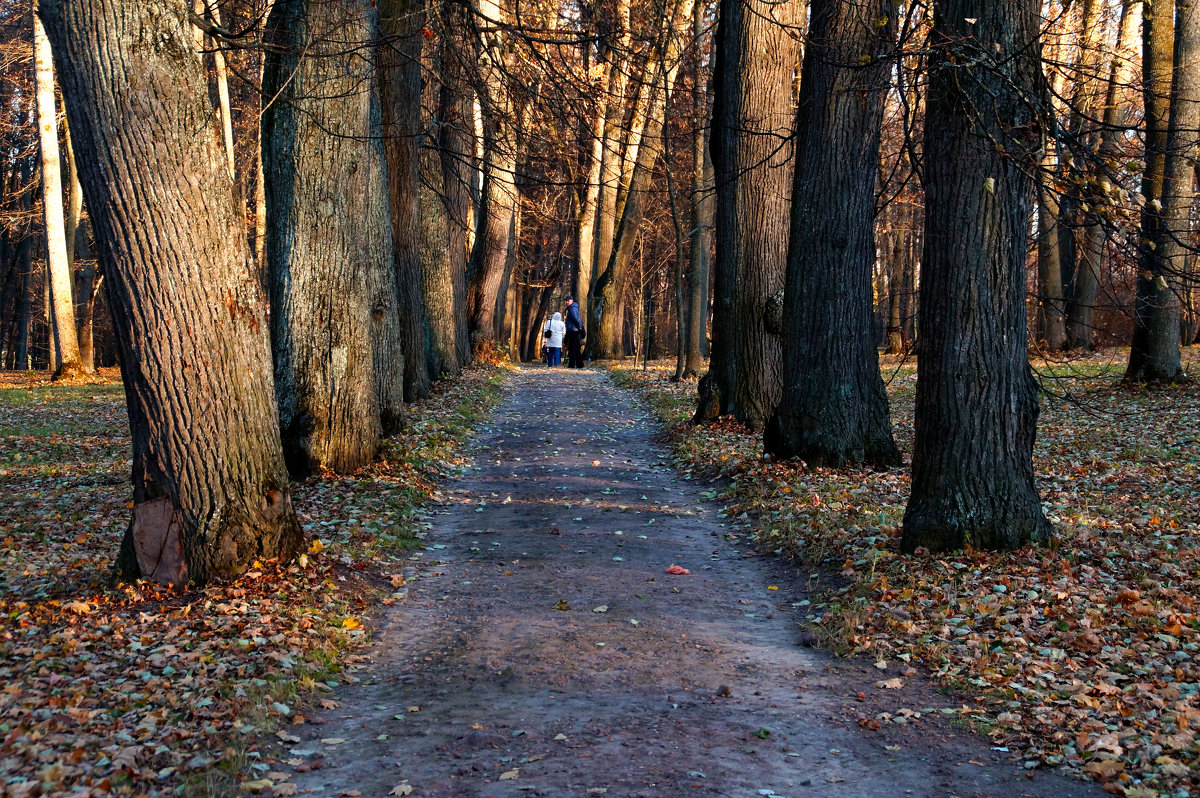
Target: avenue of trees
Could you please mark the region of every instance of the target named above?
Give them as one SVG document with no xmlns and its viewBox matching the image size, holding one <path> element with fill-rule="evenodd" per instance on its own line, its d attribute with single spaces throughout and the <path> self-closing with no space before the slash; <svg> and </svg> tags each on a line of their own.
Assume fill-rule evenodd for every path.
<svg viewBox="0 0 1200 798">
<path fill-rule="evenodd" d="M 571 295 L 583 306 L 590 359 L 675 357 L 677 379 L 698 378 L 696 424 L 727 416 L 762 434 L 767 453 L 827 467 L 900 465 L 877 353 L 913 353 L 919 362 L 911 488 L 902 541 L 905 551 L 1012 547 L 1048 539 L 1032 466 L 1039 391 L 1029 359 L 1128 343 L 1127 381 L 1143 385 L 1185 381 L 1180 352 L 1199 336 L 1196 165 L 1200 158 L 1200 10 L 1192 0 L 928 0 L 95 0 L 0 0 L 0 123 L 6 144 L 0 205 L 0 367 L 86 380 L 98 365 L 120 365 L 133 439 L 133 510 L 118 564 L 123 575 L 197 584 L 240 572 L 256 559 L 293 556 L 301 542 L 288 479 L 361 468 L 404 423 L 405 407 L 478 358 L 538 359 L 543 321 Z"/>
</svg>

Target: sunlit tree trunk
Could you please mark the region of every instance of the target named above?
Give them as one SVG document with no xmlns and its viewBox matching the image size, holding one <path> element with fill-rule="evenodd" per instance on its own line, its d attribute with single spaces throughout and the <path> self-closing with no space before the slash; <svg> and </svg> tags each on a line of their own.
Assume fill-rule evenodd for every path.
<svg viewBox="0 0 1200 798">
<path fill-rule="evenodd" d="M 926 234 L 921 280 L 921 311 L 916 349 L 920 366 L 916 395 L 912 490 L 904 518 L 903 550 L 1011 549 L 1050 534 L 1035 487 L 1032 458 L 1038 411 L 1037 387 L 1027 358 L 1025 264 L 1036 167 L 1040 159 L 1039 111 L 1049 103 L 1039 61 L 1037 0 L 997 3 L 986 0 L 936 0 L 928 47 L 930 76 L 927 97 L 923 175 L 926 194 Z"/>
<path fill-rule="evenodd" d="M 257 559 L 290 558 L 302 543 L 280 446 L 263 299 L 251 267 L 244 215 L 236 202 L 201 63 L 195 56 L 185 5 L 159 6 L 135 0 L 111 0 L 105 4 L 44 0 L 41 14 L 60 58 L 64 97 L 74 130 L 87 206 L 97 232 L 125 382 L 133 444 L 133 512 L 119 562 L 122 575 L 175 583 L 204 582 L 238 574 Z M 143 47 L 126 33 L 140 29 L 157 46 Z"/>
<path fill-rule="evenodd" d="M 437 106 L 437 137 L 442 189 L 440 193 L 446 213 L 446 248 L 452 285 L 454 309 L 454 342 L 459 368 L 470 364 L 472 355 L 467 314 L 467 277 L 468 255 L 471 249 L 472 201 L 471 182 L 474 176 L 470 158 L 473 151 L 473 97 L 463 77 L 461 60 L 465 46 L 463 30 L 466 26 L 461 7 L 444 1 L 440 18 L 443 41 L 437 64 L 440 83 Z"/>
<path fill-rule="evenodd" d="M 1126 379 L 1135 382 L 1173 382 L 1183 377 L 1180 352 L 1181 292 L 1186 289 L 1182 282 L 1191 241 L 1190 211 L 1195 198 L 1195 163 L 1200 154 L 1197 137 L 1200 126 L 1200 2 L 1176 2 L 1172 77 L 1170 81 L 1168 120 L 1165 138 L 1157 135 L 1151 126 L 1164 81 L 1146 80 L 1147 123 L 1148 156 L 1142 189 L 1148 204 L 1143 216 L 1141 263 L 1137 287 L 1137 311 Z M 1146 76 L 1162 74 L 1154 60 L 1162 54 L 1152 43 L 1144 51 Z M 1151 38 L 1168 11 L 1161 7 L 1146 16 Z M 1162 175 L 1160 185 L 1156 172 L 1160 167 Z"/>
<path fill-rule="evenodd" d="M 518 195 L 515 179 L 517 160 L 512 99 L 505 84 L 506 52 L 501 33 L 502 12 L 496 0 L 479 0 L 477 21 L 480 38 L 478 59 L 483 95 L 480 99 L 483 124 L 483 184 L 478 226 L 469 268 L 468 312 L 473 346 L 494 346 L 497 338 L 497 312 L 506 270 Z"/>
<path fill-rule="evenodd" d="M 799 26 L 805 17 L 801 2 L 779 4 L 762 0 L 721 0 L 717 32 L 711 148 L 715 170 L 716 198 L 715 230 L 716 242 L 712 353 L 709 373 L 701 382 L 697 421 L 728 413 L 753 430 L 761 430 L 779 400 L 782 387 L 782 350 L 778 332 L 767 329 L 772 303 L 777 306 L 782 297 L 789 225 L 792 175 L 791 127 L 794 120 L 792 85 L 799 58 Z"/>
<path fill-rule="evenodd" d="M 73 281 L 67 247 L 62 190 L 62 181 L 56 113 L 54 68 L 50 44 L 39 17 L 34 13 L 34 48 L 37 116 L 42 169 L 43 205 L 46 236 L 47 276 L 50 299 L 49 315 L 51 323 L 54 356 L 51 365 L 56 379 L 77 377 L 87 372 L 81 361 L 74 314 Z M 35 12 L 38 0 L 33 0 Z"/>
<path fill-rule="evenodd" d="M 290 470 L 298 476 L 324 469 L 347 473 L 372 461 L 382 433 L 399 428 L 403 417 L 403 361 L 397 317 L 390 223 L 378 101 L 369 44 L 373 41 L 375 18 L 367 2 L 334 3 L 323 0 L 277 0 L 267 23 L 268 52 L 262 91 L 274 99 L 263 118 L 263 151 L 268 218 L 266 251 L 271 292 L 271 328 L 284 448 Z"/>
<path fill-rule="evenodd" d="M 421 256 L 419 145 L 423 130 L 421 108 L 421 52 L 425 10 L 422 0 L 383 0 L 378 3 L 380 18 L 380 36 L 378 69 L 389 192 L 396 286 L 399 308 L 401 350 L 405 359 L 404 383 L 406 401 L 413 402 L 428 396 L 431 384 L 426 329 L 427 325 Z"/>
<path fill-rule="evenodd" d="M 595 215 L 593 255 L 592 259 L 593 277 L 586 300 L 578 298 L 586 326 L 594 327 L 597 310 L 592 292 L 596 278 L 607 267 L 613 246 L 617 223 L 617 197 L 621 181 L 622 154 L 621 149 L 631 72 L 634 66 L 630 56 L 632 43 L 631 0 L 616 0 L 614 41 L 609 44 L 612 54 L 612 61 L 605 90 L 606 99 Z M 594 353 L 600 336 L 592 334 L 587 343 L 589 351 Z"/>
<path fill-rule="evenodd" d="M 894 44 L 895 19 L 890 0 L 812 0 L 810 34 L 802 71 L 796 129 L 795 173 L 783 321 L 783 389 L 781 399 L 764 432 L 765 450 L 781 458 L 798 457 L 813 466 L 841 467 L 850 464 L 890 465 L 900 462 L 889 424 L 888 406 L 872 332 L 872 271 L 877 257 L 874 233 L 875 199 L 883 108 L 891 64 L 887 57 Z"/>
<path fill-rule="evenodd" d="M 619 224 L 616 231 L 615 242 L 607 264 L 593 286 L 593 298 L 596 316 L 592 320 L 595 356 L 606 358 L 619 358 L 623 356 L 622 329 L 623 315 L 620 311 L 620 301 L 636 239 L 644 216 L 646 195 L 654 167 L 662 151 L 665 112 L 678 72 L 684 27 L 690 24 L 694 0 L 681 0 L 675 6 L 661 33 L 663 41 L 654 63 L 648 68 L 649 84 L 645 86 L 644 121 L 635 122 L 626 156 L 632 159 L 629 169 L 629 181 L 624 190 L 618 194 Z"/>
</svg>

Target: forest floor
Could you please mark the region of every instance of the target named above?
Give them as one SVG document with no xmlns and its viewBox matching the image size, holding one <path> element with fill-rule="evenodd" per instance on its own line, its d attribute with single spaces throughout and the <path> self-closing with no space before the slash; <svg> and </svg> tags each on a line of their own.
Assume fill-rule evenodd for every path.
<svg viewBox="0 0 1200 798">
<path fill-rule="evenodd" d="M 957 695 L 941 693 L 904 662 L 837 658 L 804 646 L 801 626 L 809 601 L 809 575 L 781 558 L 760 556 L 714 499 L 717 491 L 678 472 L 657 437 L 661 430 L 644 404 L 601 372 L 525 368 L 512 377 L 507 400 L 473 438 L 473 467 L 453 483 L 409 569 L 403 598 L 378 619 L 383 629 L 369 657 L 353 667 L 361 683 L 336 690 L 321 716 L 293 729 L 279 750 L 276 778 L 287 777 L 288 789 L 325 795 L 541 796 L 895 796 L 1092 795 L 1098 789 L 1051 772 L 1032 772 L 971 730 L 977 708 Z"/>
<path fill-rule="evenodd" d="M 905 455 L 905 467 L 885 471 L 824 469 L 764 460 L 761 438 L 730 422 L 698 429 L 686 423 L 695 406 L 695 382 L 673 383 L 674 361 L 617 369 L 617 381 L 641 391 L 669 431 L 671 450 L 687 476 L 723 479 L 712 492 L 739 526 L 734 535 L 802 565 L 810 575 L 811 601 L 802 620 L 821 647 L 886 663 L 911 663 L 941 686 L 969 695 L 970 723 L 1032 770 L 1059 769 L 1096 781 L 1110 794 L 1145 797 L 1194 795 L 1200 782 L 1200 616 L 1200 393 L 1195 382 L 1159 389 L 1131 388 L 1120 383 L 1129 350 L 1114 349 L 1063 362 L 1033 363 L 1044 393 L 1034 460 L 1040 494 L 1056 535 L 1050 546 L 999 555 L 976 551 L 926 558 L 899 555 L 899 533 L 909 489 L 916 369 L 913 361 L 883 359 L 896 439 Z M 1190 374 L 1200 374 L 1200 352 L 1193 346 L 1183 355 Z M 883 723 L 906 720 L 894 714 L 876 718 Z"/>
<path fill-rule="evenodd" d="M 381 463 L 350 478 L 326 477 L 293 485 L 310 544 L 305 559 L 284 569 L 267 562 L 230 585 L 181 594 L 142 583 L 113 586 L 107 577 L 128 513 L 128 440 L 121 388 L 113 373 L 94 386 L 55 386 L 32 374 L 0 378 L 0 795 L 93 794 L 457 795 L 1077 795 L 1184 796 L 1196 788 L 1200 568 L 1197 525 L 1200 398 L 1194 385 L 1149 392 L 1118 387 L 1122 354 L 1117 352 L 1067 364 L 1037 364 L 1047 386 L 1036 461 L 1042 496 L 1059 533 L 1055 545 L 1001 556 L 899 557 L 897 539 L 907 489 L 908 471 L 839 472 L 764 461 L 758 438 L 729 423 L 698 429 L 680 423 L 692 406 L 696 383 L 672 383 L 664 363 L 603 373 L 524 369 L 507 379 L 502 408 L 479 426 L 501 395 L 502 371 L 475 369 L 414 410 L 411 430 L 390 444 Z M 896 434 L 903 451 L 911 451 L 913 364 L 885 361 Z"/>
<path fill-rule="evenodd" d="M 379 462 L 348 478 L 329 475 L 293 484 L 293 499 L 306 533 L 307 554 L 287 567 L 265 562 L 231 583 L 183 593 L 146 583 L 112 584 L 112 565 L 129 516 L 130 447 L 123 391 L 116 370 L 106 370 L 94 385 L 52 385 L 41 372 L 0 376 L 0 796 L 53 795 L 238 794 L 240 785 L 270 771 L 262 753 L 280 728 L 304 722 L 304 714 L 346 677 L 345 671 L 371 640 L 364 615 L 388 603 L 410 551 L 422 545 L 418 537 L 438 483 L 461 466 L 459 448 L 478 419 L 499 399 L 504 369 L 472 368 L 459 379 L 443 382 L 431 399 L 411 408 L 407 432 L 388 441 Z"/>
</svg>

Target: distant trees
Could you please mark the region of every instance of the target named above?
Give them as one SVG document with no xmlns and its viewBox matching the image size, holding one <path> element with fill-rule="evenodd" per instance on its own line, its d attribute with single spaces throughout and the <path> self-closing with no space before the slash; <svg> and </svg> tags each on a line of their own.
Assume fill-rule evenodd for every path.
<svg viewBox="0 0 1200 798">
<path fill-rule="evenodd" d="M 121 357 L 133 442 L 133 512 L 118 561 L 122 575 L 175 583 L 203 582 L 243 572 L 256 558 L 291 557 L 302 543 L 280 445 L 264 303 L 252 269 L 245 220 L 235 199 L 219 125 L 208 98 L 208 80 L 197 57 L 184 3 L 164 6 L 133 0 L 113 0 L 105 3 L 44 0 L 40 11 L 57 55 L 85 196 L 97 233 Z M 137 29 L 157 45 L 149 48 L 121 32 Z"/>
</svg>

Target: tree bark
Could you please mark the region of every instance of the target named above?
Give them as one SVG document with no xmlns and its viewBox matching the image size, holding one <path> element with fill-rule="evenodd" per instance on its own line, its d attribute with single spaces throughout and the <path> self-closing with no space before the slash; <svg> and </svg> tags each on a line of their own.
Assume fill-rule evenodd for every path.
<svg viewBox="0 0 1200 798">
<path fill-rule="evenodd" d="M 902 550 L 1008 549 L 1047 538 L 1050 530 L 1039 503 L 1031 460 L 1038 413 L 1037 387 L 1026 356 L 1025 261 L 1036 166 L 1040 159 L 1040 112 L 1049 106 L 1039 61 L 1037 0 L 995 3 L 984 0 L 936 0 L 929 42 L 930 83 L 927 95 L 924 168 L 926 228 L 921 281 L 921 311 L 916 349 L 920 366 L 916 400 L 912 490 L 904 520 Z"/>
<path fill-rule="evenodd" d="M 795 171 L 783 322 L 783 389 L 781 399 L 764 432 L 764 450 L 783 459 L 798 457 L 812 466 L 842 467 L 849 464 L 894 465 L 900 458 L 890 430 L 888 406 L 872 332 L 872 272 L 876 259 L 874 216 L 883 108 L 891 64 L 887 53 L 894 47 L 895 13 L 891 0 L 813 0 L 797 112 Z"/>
<path fill-rule="evenodd" d="M 54 356 L 51 361 L 55 379 L 76 378 L 87 373 L 81 361 L 75 323 L 71 268 L 67 248 L 62 189 L 62 180 L 56 112 L 54 68 L 50 44 L 37 13 L 38 0 L 34 0 L 34 48 L 37 113 L 42 173 L 43 203 L 46 238 L 47 274 L 51 307 L 47 309 L 51 322 Z"/>
<path fill-rule="evenodd" d="M 399 309 L 401 350 L 405 359 L 404 386 L 405 400 L 415 402 L 428 396 L 431 386 L 425 295 L 422 267 L 419 154 L 422 131 L 421 94 L 421 50 L 425 11 L 423 0 L 381 0 L 378 5 L 380 17 L 379 80 L 390 204 L 396 287 Z"/>
<path fill-rule="evenodd" d="M 403 418 L 403 376 L 384 157 L 380 133 L 380 114 L 369 44 L 374 38 L 374 14 L 365 0 L 343 3 L 324 0 L 277 0 L 267 21 L 268 51 L 263 83 L 264 95 L 276 98 L 263 117 L 263 152 L 268 218 L 266 251 L 271 292 L 271 328 L 284 452 L 293 475 L 301 476 L 323 469 L 346 473 L 371 462 L 382 435 L 399 428 Z"/>
<path fill-rule="evenodd" d="M 595 208 L 593 275 L 587 298 L 575 297 L 585 315 L 585 325 L 593 327 L 596 314 L 594 284 L 600 272 L 607 268 L 613 247 L 618 218 L 617 213 L 617 197 L 621 180 L 621 134 L 625 127 L 625 119 L 630 72 L 633 66 L 629 54 L 632 49 L 631 0 L 617 0 L 614 22 L 616 42 L 612 44 L 613 62 L 608 74 L 607 93 L 597 196 Z M 597 334 L 588 339 L 588 351 L 593 351 L 600 340 Z"/>
<path fill-rule="evenodd" d="M 236 202 L 207 91 L 207 79 L 195 54 L 184 3 L 162 6 L 131 0 L 111 0 L 105 4 L 43 0 L 40 11 L 60 61 L 63 91 L 79 154 L 87 205 L 97 232 L 126 390 L 133 443 L 133 512 L 118 564 L 123 576 L 199 584 L 241 573 L 257 559 L 291 558 L 303 540 L 293 509 L 279 439 L 263 298 L 252 272 L 243 213 Z M 139 29 L 154 48 L 127 34 Z"/>
<path fill-rule="evenodd" d="M 440 195 L 446 215 L 446 249 L 453 296 L 453 337 L 458 369 L 469 364 L 472 356 L 467 311 L 467 271 L 472 210 L 472 182 L 473 98 L 463 79 L 462 59 L 465 47 L 461 30 L 465 27 L 461 8 L 445 1 L 441 7 L 441 45 L 437 60 L 439 87 L 437 93 L 437 140 L 441 174 Z"/>
<path fill-rule="evenodd" d="M 1139 383 L 1174 382 L 1184 378 L 1180 352 L 1181 291 L 1191 239 L 1190 210 L 1195 197 L 1194 172 L 1199 149 L 1196 138 L 1200 122 L 1200 8 L 1195 1 L 1179 1 L 1175 5 L 1173 76 L 1163 77 L 1164 66 L 1156 60 L 1164 55 L 1153 39 L 1168 9 L 1146 14 L 1144 25 L 1150 29 L 1148 46 L 1144 48 L 1147 114 L 1147 163 L 1143 181 L 1143 191 L 1147 204 L 1142 217 L 1142 244 L 1137 290 L 1135 325 L 1125 380 Z M 1169 80 L 1167 109 L 1160 105 Z M 1168 118 L 1164 137 L 1160 126 L 1165 114 Z"/>
<path fill-rule="evenodd" d="M 1064 210 L 1071 222 L 1069 243 L 1065 235 L 1059 235 L 1060 244 L 1070 243 L 1065 249 L 1072 256 L 1066 259 L 1060 252 L 1060 262 L 1070 267 L 1070 295 L 1067 304 L 1067 346 L 1091 350 L 1095 345 L 1094 311 L 1099 297 L 1099 277 L 1104 249 L 1092 247 L 1086 229 L 1097 222 L 1096 212 L 1081 186 L 1071 191 Z M 1097 128 L 1094 120 L 1102 94 L 1102 54 L 1100 43 L 1104 37 L 1104 0 L 1084 0 L 1079 39 L 1080 58 L 1077 67 L 1078 80 L 1073 94 L 1070 133 L 1076 142 L 1076 149 L 1085 145 L 1092 146 Z M 1066 150 L 1068 172 L 1082 168 L 1076 162 L 1074 152 Z"/>
<path fill-rule="evenodd" d="M 517 162 L 512 99 L 504 82 L 506 69 L 504 44 L 499 25 L 502 11 L 495 0 L 479 0 L 480 51 L 479 60 L 483 95 L 480 99 L 483 122 L 483 183 L 481 208 L 478 219 L 478 231 L 472 251 L 469 272 L 469 308 L 472 345 L 476 349 L 494 347 L 497 341 L 497 305 L 502 300 L 501 289 L 508 263 L 509 246 L 518 198 L 515 176 Z"/>
<path fill-rule="evenodd" d="M 709 381 L 702 385 L 702 394 L 715 400 L 700 403 L 696 420 L 729 413 L 752 430 L 760 431 L 779 400 L 782 387 L 782 353 L 780 337 L 765 326 L 771 305 L 782 298 L 788 236 L 792 176 L 791 127 L 794 117 L 791 86 L 800 51 L 797 29 L 804 19 L 802 3 L 777 4 L 766 0 L 721 0 L 714 74 L 714 104 L 711 147 L 715 171 L 716 195 L 715 233 L 716 241 L 713 334 Z"/>
</svg>

